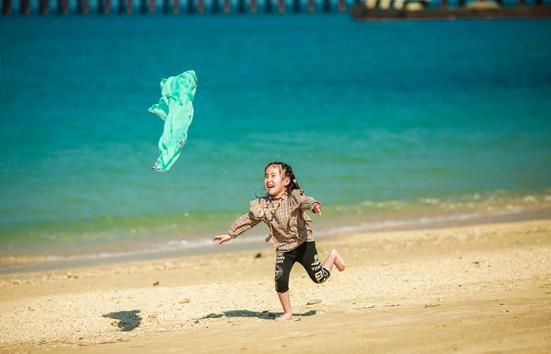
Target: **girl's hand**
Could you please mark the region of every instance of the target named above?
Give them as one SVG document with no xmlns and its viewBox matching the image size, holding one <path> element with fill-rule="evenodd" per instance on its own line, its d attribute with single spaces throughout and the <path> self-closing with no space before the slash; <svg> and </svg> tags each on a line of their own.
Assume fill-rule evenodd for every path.
<svg viewBox="0 0 551 354">
<path fill-rule="evenodd" d="M 219 245 L 220 245 L 231 240 L 232 239 L 230 235 L 226 234 L 221 234 L 223 235 L 218 235 L 214 236 L 213 241 Z"/>
<path fill-rule="evenodd" d="M 314 213 L 322 215 L 321 214 L 321 206 L 319 202 L 316 202 L 312 204 L 311 208 Z"/>
</svg>

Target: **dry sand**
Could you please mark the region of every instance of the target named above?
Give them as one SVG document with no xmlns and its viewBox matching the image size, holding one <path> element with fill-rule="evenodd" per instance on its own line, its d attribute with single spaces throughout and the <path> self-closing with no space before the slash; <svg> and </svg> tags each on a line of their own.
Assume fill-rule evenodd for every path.
<svg viewBox="0 0 551 354">
<path fill-rule="evenodd" d="M 321 258 L 334 246 L 347 261 L 348 268 L 340 274 L 335 268 L 330 279 L 322 285 L 312 283 L 298 264 L 292 271 L 290 288 L 295 319 L 281 324 L 272 319 L 281 311 L 273 286 L 273 251 L 268 248 L 253 252 L 246 251 L 146 262 L 139 262 L 66 270 L 0 276 L 0 352 L 102 353 L 233 352 L 237 353 L 304 352 L 328 353 L 333 352 L 418 352 L 513 352 L 538 353 L 551 352 L 551 219 L 424 230 L 399 231 L 339 236 L 336 240 L 317 242 Z"/>
</svg>

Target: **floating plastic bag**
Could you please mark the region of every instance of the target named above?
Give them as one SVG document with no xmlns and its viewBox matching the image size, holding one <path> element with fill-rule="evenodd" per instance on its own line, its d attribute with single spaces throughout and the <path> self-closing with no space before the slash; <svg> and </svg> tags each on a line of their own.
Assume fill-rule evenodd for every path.
<svg viewBox="0 0 551 354">
<path fill-rule="evenodd" d="M 197 84 L 197 78 L 194 70 L 189 70 L 179 75 L 170 77 L 166 79 L 162 79 L 160 83 L 161 89 L 161 97 L 158 103 L 151 106 L 148 111 L 157 115 L 164 121 L 164 126 L 163 133 L 159 140 L 159 147 L 161 154 L 151 168 L 157 171 L 164 172 L 169 170 L 179 157 L 187 139 L 187 133 L 193 118 L 194 111 L 192 103 L 195 95 Z"/>
</svg>

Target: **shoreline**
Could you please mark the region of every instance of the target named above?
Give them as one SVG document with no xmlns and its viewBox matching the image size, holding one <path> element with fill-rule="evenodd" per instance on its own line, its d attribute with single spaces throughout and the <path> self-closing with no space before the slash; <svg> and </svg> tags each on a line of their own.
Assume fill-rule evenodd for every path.
<svg viewBox="0 0 551 354">
<path fill-rule="evenodd" d="M 349 266 L 341 273 L 334 271 L 329 281 L 321 285 L 313 285 L 299 266 L 291 274 L 292 302 L 296 320 L 281 324 L 271 321 L 281 310 L 273 289 L 273 256 L 271 250 L 261 249 L 182 257 L 166 260 L 132 262 L 56 271 L 0 275 L 0 352 L 115 352 L 119 353 L 180 351 L 209 352 L 224 350 L 235 352 L 271 352 L 283 349 L 311 352 L 328 352 L 342 344 L 349 352 L 428 352 L 504 350 L 545 353 L 551 344 L 551 261 L 551 219 L 481 224 L 412 230 L 348 234 L 338 239 L 317 241 L 318 250 L 322 259 L 331 248 L 337 248 Z"/>
<path fill-rule="evenodd" d="M 202 244 L 196 247 L 184 248 L 176 248 L 172 250 L 143 250 L 106 254 L 87 254 L 71 256 L 22 256 L 0 257 L 0 275 L 16 274 L 59 270 L 117 264 L 132 262 L 169 260 L 174 258 L 217 254 L 231 252 L 247 251 L 264 248 L 271 250 L 264 240 L 265 236 L 256 234 L 250 231 L 233 242 L 220 247 L 210 243 L 208 239 L 196 240 Z M 344 227 L 338 227 L 327 230 L 314 230 L 317 241 L 334 240 L 351 233 L 363 233 L 367 235 L 374 232 L 411 231 L 422 229 L 432 229 L 450 226 L 464 226 L 482 224 L 551 219 L 551 209 L 546 205 L 530 210 L 488 215 L 478 215 L 471 217 L 437 216 L 420 219 L 404 219 L 399 222 L 389 223 L 377 223 Z"/>
</svg>

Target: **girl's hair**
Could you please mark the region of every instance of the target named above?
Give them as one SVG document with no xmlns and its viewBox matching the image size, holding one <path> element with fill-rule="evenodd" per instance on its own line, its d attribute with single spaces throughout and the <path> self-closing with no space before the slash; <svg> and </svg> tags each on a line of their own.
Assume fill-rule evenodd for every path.
<svg viewBox="0 0 551 354">
<path fill-rule="evenodd" d="M 290 181 L 289 185 L 287 187 L 287 191 L 289 194 L 292 190 L 296 189 L 300 189 L 300 187 L 297 181 L 291 166 L 283 162 L 278 161 L 274 161 L 269 163 L 265 166 L 264 171 L 269 167 L 273 165 L 279 165 L 286 176 L 289 177 Z"/>
</svg>

